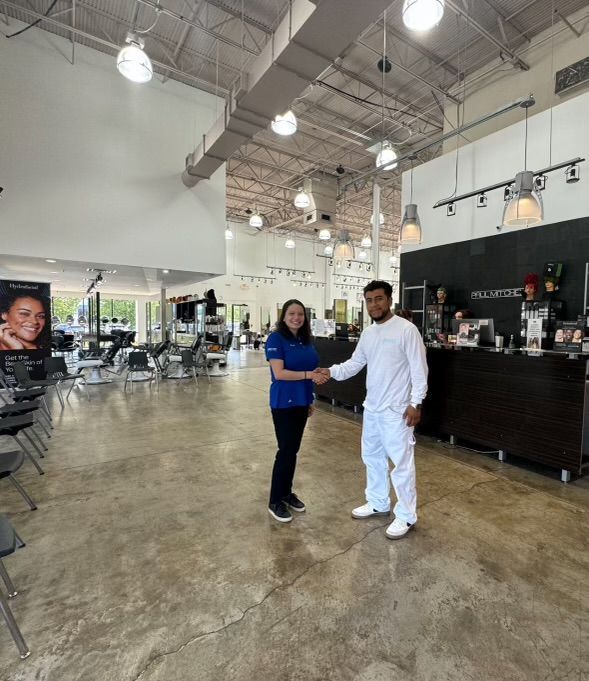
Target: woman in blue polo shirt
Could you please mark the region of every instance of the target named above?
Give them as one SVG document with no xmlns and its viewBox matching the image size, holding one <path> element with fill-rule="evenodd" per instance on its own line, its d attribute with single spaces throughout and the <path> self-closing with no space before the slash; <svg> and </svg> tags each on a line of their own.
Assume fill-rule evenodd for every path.
<svg viewBox="0 0 589 681">
<path fill-rule="evenodd" d="M 282 309 L 276 331 L 271 334 L 266 343 L 266 357 L 270 364 L 272 382 L 270 388 L 270 404 L 278 445 L 278 449 L 273 469 L 269 505 L 269 513 L 280 522 L 289 522 L 293 519 L 289 509 L 299 512 L 305 511 L 305 505 L 292 490 L 298 452 L 307 420 L 312 411 L 313 395 L 312 373 L 318 367 L 319 357 L 312 343 L 309 319 L 302 303 L 294 299 L 286 302 Z"/>
</svg>

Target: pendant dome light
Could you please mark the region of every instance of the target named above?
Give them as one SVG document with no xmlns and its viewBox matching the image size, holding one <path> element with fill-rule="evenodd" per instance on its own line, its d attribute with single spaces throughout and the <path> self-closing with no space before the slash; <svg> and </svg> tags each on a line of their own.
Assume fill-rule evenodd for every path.
<svg viewBox="0 0 589 681">
<path fill-rule="evenodd" d="M 318 237 L 319 240 L 323 241 L 327 241 L 331 240 L 331 234 L 330 230 L 326 228 L 322 228 L 319 232 Z"/>
<path fill-rule="evenodd" d="M 134 33 L 128 32 L 126 39 L 127 45 L 122 48 L 117 55 L 117 69 L 124 77 L 133 82 L 142 84 L 151 81 L 153 74 L 153 67 L 148 55 L 143 51 L 144 43 L 143 39 Z"/>
<path fill-rule="evenodd" d="M 284 136 L 289 136 L 293 134 L 297 131 L 297 121 L 293 112 L 290 110 L 282 115 L 276 115 L 274 119 L 271 123 L 271 129 L 277 134 Z"/>
<path fill-rule="evenodd" d="M 502 224 L 507 227 L 536 225 L 544 220 L 542 194 L 536 189 L 532 171 L 525 170 L 527 163 L 528 108 L 533 105 L 534 101 L 531 97 L 521 104 L 525 109 L 524 161 L 524 170 L 516 174 L 514 192 L 507 200 L 504 207 Z"/>
<path fill-rule="evenodd" d="M 324 255 L 328 257 L 329 257 L 333 256 L 334 250 L 333 246 L 331 244 L 327 244 L 324 249 Z"/>
<path fill-rule="evenodd" d="M 336 258 L 343 260 L 350 260 L 354 258 L 354 248 L 351 242 L 349 232 L 345 229 L 340 229 L 334 247 L 333 253 Z"/>
<path fill-rule="evenodd" d="M 296 244 L 295 240 L 291 237 L 288 237 L 285 242 L 284 244 L 285 248 L 289 249 L 293 249 L 296 248 Z"/>
<path fill-rule="evenodd" d="M 413 203 L 413 164 L 414 158 L 412 155 L 411 160 L 410 185 L 410 203 L 406 205 L 400 232 L 400 244 L 420 244 L 422 240 L 422 231 L 417 209 L 417 205 Z"/>
<path fill-rule="evenodd" d="M 389 265 L 393 268 L 399 267 L 398 266 L 398 256 L 394 251 L 389 258 Z"/>
<path fill-rule="evenodd" d="M 228 240 L 232 240 L 234 237 L 234 235 L 231 229 L 227 226 L 227 227 L 225 230 L 225 239 Z"/>
<path fill-rule="evenodd" d="M 360 244 L 362 248 L 371 248 L 372 246 L 372 240 L 370 235 L 368 234 L 364 234 Z"/>
<path fill-rule="evenodd" d="M 397 154 L 391 143 L 386 140 L 381 143 L 381 149 L 376 159 L 376 167 L 382 170 L 391 170 L 397 167 Z"/>
<path fill-rule="evenodd" d="M 367 257 L 367 253 L 365 250 L 361 250 L 358 255 L 358 258 L 361 260 L 366 260 L 368 256 Z"/>
<path fill-rule="evenodd" d="M 441 20 L 444 14 L 445 0 L 404 0 L 402 12 L 403 21 L 406 27 L 413 31 L 426 31 L 436 26 Z"/>
<path fill-rule="evenodd" d="M 296 208 L 303 209 L 308 208 L 311 204 L 311 200 L 309 195 L 301 187 L 298 194 L 295 197 L 294 201 L 294 205 Z"/>
<path fill-rule="evenodd" d="M 381 226 L 384 225 L 385 221 L 385 218 L 383 213 L 381 211 L 379 214 L 379 223 Z M 371 226 L 375 225 L 374 224 L 374 216 L 372 215 L 371 214 L 370 221 Z"/>
<path fill-rule="evenodd" d="M 397 164 L 397 154 L 391 143 L 386 139 L 385 120 L 385 75 L 386 69 L 382 68 L 382 90 L 381 94 L 382 100 L 381 123 L 381 130 L 382 140 L 379 152 L 376 159 L 376 167 L 380 170 L 386 171 L 396 168 Z M 382 56 L 383 64 L 387 62 L 386 48 L 387 14 L 385 9 L 383 16 L 383 54 Z"/>
<path fill-rule="evenodd" d="M 260 229 L 259 228 L 263 227 L 263 219 L 262 217 L 257 210 L 250 216 L 249 221 L 249 226 Z"/>
<path fill-rule="evenodd" d="M 542 222 L 544 217 L 542 195 L 535 189 L 532 171 L 523 171 L 518 173 L 515 178 L 515 189 L 513 194 L 506 202 L 504 207 L 502 224 L 507 227 L 520 226 L 529 226 Z"/>
</svg>

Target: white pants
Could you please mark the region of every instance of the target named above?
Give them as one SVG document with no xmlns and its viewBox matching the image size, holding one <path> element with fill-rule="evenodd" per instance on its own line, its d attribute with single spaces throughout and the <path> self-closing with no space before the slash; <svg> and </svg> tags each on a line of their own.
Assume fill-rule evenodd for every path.
<svg viewBox="0 0 589 681">
<path fill-rule="evenodd" d="M 365 493 L 367 502 L 371 504 L 376 511 L 388 511 L 390 506 L 389 457 L 394 465 L 390 476 L 397 498 L 397 502 L 394 509 L 395 516 L 412 524 L 416 522 L 416 479 L 414 457 L 415 440 L 412 427 L 408 427 L 403 416 L 405 409 L 400 407 L 398 410 L 388 409 L 382 412 L 370 412 L 365 410 L 363 418 L 362 443 L 362 459 L 366 467 L 367 483 Z"/>
</svg>

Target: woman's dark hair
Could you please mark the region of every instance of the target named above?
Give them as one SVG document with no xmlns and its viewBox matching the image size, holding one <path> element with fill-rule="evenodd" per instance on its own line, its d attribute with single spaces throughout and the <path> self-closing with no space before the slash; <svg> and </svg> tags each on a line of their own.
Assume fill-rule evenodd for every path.
<svg viewBox="0 0 589 681">
<path fill-rule="evenodd" d="M 277 331 L 287 338 L 291 339 L 293 336 L 285 321 L 286 312 L 291 305 L 298 305 L 304 310 L 304 322 L 297 334 L 297 338 L 301 340 L 306 346 L 312 341 L 310 324 L 306 309 L 303 303 L 296 299 L 290 299 L 284 303 L 276 327 Z"/>
<path fill-rule="evenodd" d="M 380 280 L 374 280 L 367 284 L 363 290 L 364 296 L 367 292 L 371 292 L 379 289 L 383 289 L 388 299 L 392 297 L 392 286 L 388 282 Z"/>
<path fill-rule="evenodd" d="M 3 295 L 0 295 L 0 314 L 9 312 L 10 308 L 15 304 L 16 300 L 23 298 L 31 298 L 41 303 L 43 307 L 47 324 L 51 322 L 51 314 L 49 298 L 40 294 L 39 292 L 35 291 L 22 290 L 18 292 L 3 292 Z M 4 321 L 0 319 L 0 324 Z"/>
</svg>

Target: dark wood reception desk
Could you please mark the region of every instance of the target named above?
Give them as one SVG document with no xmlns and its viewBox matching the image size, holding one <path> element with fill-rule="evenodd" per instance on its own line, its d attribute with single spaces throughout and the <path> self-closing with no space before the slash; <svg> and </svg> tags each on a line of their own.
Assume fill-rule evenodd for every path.
<svg viewBox="0 0 589 681">
<path fill-rule="evenodd" d="M 560 469 L 565 481 L 571 474 L 582 475 L 589 463 L 589 392 L 587 358 L 568 359 L 566 354 L 545 353 L 541 356 L 528 356 L 519 352 L 502 352 L 481 348 L 427 348 L 429 370 L 428 395 L 424 404 L 420 432 L 440 437 L 454 437 L 464 442 L 495 450 Z M 361 405 L 365 395 L 365 376 L 363 372 L 347 382 L 330 382 L 317 388 L 318 395 L 349 406 Z M 317 338 L 316 343 L 323 367 L 344 361 L 352 354 L 355 344 Z"/>
</svg>

